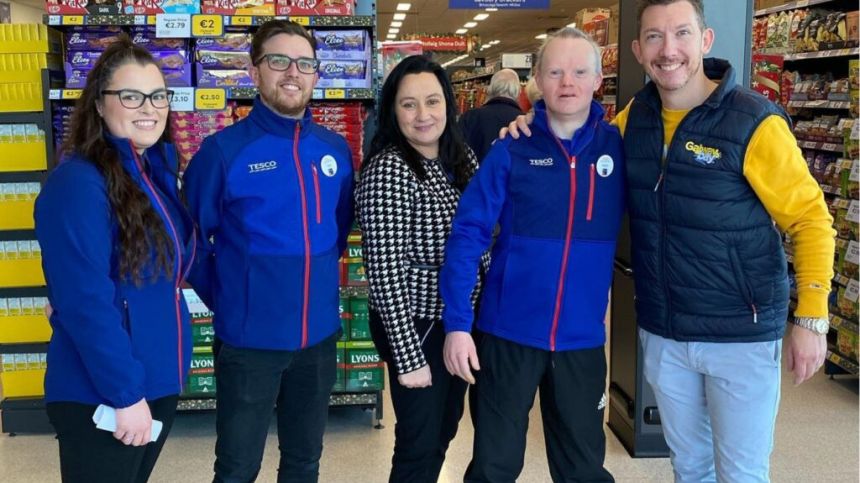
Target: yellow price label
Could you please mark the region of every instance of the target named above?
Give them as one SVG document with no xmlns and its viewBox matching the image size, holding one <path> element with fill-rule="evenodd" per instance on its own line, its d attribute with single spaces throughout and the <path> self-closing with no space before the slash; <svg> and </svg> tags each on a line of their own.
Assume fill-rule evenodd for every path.
<svg viewBox="0 0 860 483">
<path fill-rule="evenodd" d="M 346 99 L 346 93 L 344 89 L 325 89 L 324 94 L 324 99 Z"/>
<path fill-rule="evenodd" d="M 82 89 L 64 89 L 61 94 L 62 99 L 66 99 L 70 100 L 75 99 L 79 99 L 82 94 Z"/>
<path fill-rule="evenodd" d="M 73 16 L 64 16 L 62 22 L 63 25 L 84 25 L 84 16 L 75 15 Z"/>
<path fill-rule="evenodd" d="M 220 110 L 225 109 L 227 97 L 225 89 L 215 88 L 203 88 L 195 90 L 195 96 L 194 105 L 196 110 Z"/>
<path fill-rule="evenodd" d="M 192 28 L 192 36 L 197 37 L 218 37 L 223 35 L 223 17 L 219 15 L 193 15 L 191 24 Z"/>
<path fill-rule="evenodd" d="M 303 26 L 309 26 L 310 24 L 310 17 L 304 16 L 291 16 L 290 15 L 289 20 Z"/>
<path fill-rule="evenodd" d="M 157 21 L 157 17 L 154 15 L 148 15 L 146 19 L 146 24 L 149 25 L 156 25 Z"/>
<path fill-rule="evenodd" d="M 253 17 L 249 16 L 233 16 L 230 23 L 234 26 L 251 26 L 253 23 Z"/>
</svg>

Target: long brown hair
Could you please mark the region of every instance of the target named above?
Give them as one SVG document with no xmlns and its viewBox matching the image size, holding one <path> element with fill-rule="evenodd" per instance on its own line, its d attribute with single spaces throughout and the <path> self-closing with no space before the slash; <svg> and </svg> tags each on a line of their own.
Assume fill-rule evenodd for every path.
<svg viewBox="0 0 860 483">
<path fill-rule="evenodd" d="M 104 177 L 109 201 L 119 227 L 119 273 L 121 277 L 138 285 L 142 284 L 142 271 L 149 264 L 153 247 L 156 253 L 156 259 L 153 281 L 163 272 L 170 278 L 173 274 L 174 248 L 163 223 L 147 196 L 123 168 L 118 150 L 104 137 L 107 128 L 97 109 L 97 104 L 102 98 L 101 92 L 108 87 L 115 72 L 122 66 L 133 63 L 142 66 L 157 65 L 151 54 L 143 48 L 135 45 L 124 34 L 104 51 L 89 74 L 81 96 L 77 102 L 71 118 L 68 138 L 64 142 L 60 152 L 64 155 L 77 155 L 94 164 Z M 159 142 L 166 142 L 170 139 L 168 124 Z"/>
</svg>

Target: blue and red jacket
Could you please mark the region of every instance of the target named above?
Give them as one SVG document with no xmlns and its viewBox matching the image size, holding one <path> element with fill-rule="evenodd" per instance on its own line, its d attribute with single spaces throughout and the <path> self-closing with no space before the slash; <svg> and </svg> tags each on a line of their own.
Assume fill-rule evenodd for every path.
<svg viewBox="0 0 860 483">
<path fill-rule="evenodd" d="M 178 165 L 173 145 L 157 144 L 140 155 L 133 149 L 129 140 L 106 136 L 118 151 L 124 169 L 148 198 L 162 222 L 175 254 L 171 274 L 155 272 L 155 251 L 142 271 L 142 282 L 139 286 L 119 274 L 120 247 L 117 221 L 108 198 L 104 177 L 93 163 L 78 156 L 66 158 L 50 174 L 36 202 L 35 210 L 36 234 L 42 250 L 42 263 L 47 283 L 48 298 L 54 310 L 50 321 L 53 329 L 47 357 L 48 367 L 45 378 L 45 398 L 48 402 L 63 401 L 108 405 L 119 408 L 127 407 L 143 399 L 151 400 L 180 393 L 189 367 L 192 345 L 189 312 L 179 287 L 192 264 L 196 244 L 190 217 L 178 198 L 176 174 Z"/>
<path fill-rule="evenodd" d="M 622 140 L 619 130 L 603 121 L 603 108 L 593 101 L 587 122 L 569 139 L 558 139 L 550 129 L 545 105 L 542 100 L 536 104 L 531 137 L 509 138 L 495 142 L 461 198 L 446 250 L 446 259 L 441 273 L 440 290 L 445 305 L 443 317 L 446 332 L 471 330 L 473 315 L 469 297 L 475 282 L 475 271 L 481 255 L 490 245 L 495 225 L 499 223 L 500 231 L 492 251 L 491 266 L 484 285 L 477 325 L 480 330 L 523 345 L 554 351 L 599 347 L 605 343 L 604 320 L 613 267 L 616 240 L 624 210 L 625 176 Z"/>
<path fill-rule="evenodd" d="M 201 242 L 200 255 L 189 279 L 202 300 L 214 313 L 214 326 L 217 338 L 234 347 L 276 350 L 294 350 L 315 345 L 340 329 L 338 286 L 339 278 L 338 259 L 345 248 L 353 217 L 353 173 L 350 150 L 344 138 L 312 122 L 309 111 L 301 120 L 285 118 L 275 113 L 257 98 L 249 116 L 205 140 L 182 179 L 190 210 L 198 226 Z"/>
</svg>

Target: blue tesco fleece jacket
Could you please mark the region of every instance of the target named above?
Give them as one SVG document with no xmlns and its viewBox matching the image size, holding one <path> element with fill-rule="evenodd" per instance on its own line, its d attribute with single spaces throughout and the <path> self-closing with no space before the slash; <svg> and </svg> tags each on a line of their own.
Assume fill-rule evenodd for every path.
<svg viewBox="0 0 860 483">
<path fill-rule="evenodd" d="M 201 250 L 189 279 L 202 300 L 214 313 L 214 325 L 217 337 L 233 347 L 275 350 L 295 350 L 317 344 L 340 329 L 338 286 L 339 277 L 338 260 L 345 247 L 353 218 L 353 171 L 350 150 L 344 138 L 312 122 L 309 110 L 301 120 L 285 118 L 275 113 L 258 99 L 248 117 L 206 139 L 184 175 L 184 188 L 192 216 L 198 224 Z"/>
<path fill-rule="evenodd" d="M 53 332 L 48 351 L 48 367 L 45 379 L 45 399 L 49 402 L 62 401 L 124 408 L 144 399 L 151 400 L 180 393 L 190 363 L 191 347 L 190 316 L 179 286 L 194 259 L 195 243 L 192 221 L 178 198 L 176 173 L 178 166 L 174 148 L 168 144 L 156 144 L 140 156 L 133 150 L 129 140 L 106 136 L 117 149 L 124 169 L 149 199 L 162 222 L 176 254 L 172 274 L 154 272 L 155 251 L 143 272 L 143 283 L 139 286 L 119 276 L 119 250 L 118 225 L 108 199 L 104 178 L 93 163 L 78 156 L 66 157 L 50 175 L 36 202 L 35 210 L 36 234 L 42 249 L 42 263 L 48 287 L 48 297 L 54 311 L 50 320 Z"/>
<path fill-rule="evenodd" d="M 569 139 L 558 139 L 550 129 L 545 104 L 541 101 L 536 104 L 531 137 L 509 138 L 495 142 L 460 200 L 446 249 L 446 259 L 441 273 L 440 290 L 445 306 L 443 316 L 446 332 L 471 330 L 473 314 L 469 296 L 475 283 L 475 270 L 482 252 L 489 247 L 495 225 L 500 224 L 500 232 L 493 248 L 490 269 L 484 285 L 477 326 L 480 330 L 523 345 L 552 351 L 592 348 L 605 344 L 604 320 L 608 299 L 616 240 L 625 206 L 625 172 L 622 139 L 618 130 L 604 121 L 602 107 L 593 101 L 587 122 Z"/>
</svg>

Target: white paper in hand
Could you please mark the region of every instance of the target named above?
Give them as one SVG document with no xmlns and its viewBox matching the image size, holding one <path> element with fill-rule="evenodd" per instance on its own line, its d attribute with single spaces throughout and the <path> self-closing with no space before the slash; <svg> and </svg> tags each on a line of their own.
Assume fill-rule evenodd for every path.
<svg viewBox="0 0 860 483">
<path fill-rule="evenodd" d="M 116 432 L 116 409 L 103 404 L 98 406 L 92 418 L 97 428 L 111 432 Z M 160 435 L 163 425 L 162 421 L 152 420 L 151 431 L 151 442 L 156 441 Z"/>
</svg>

